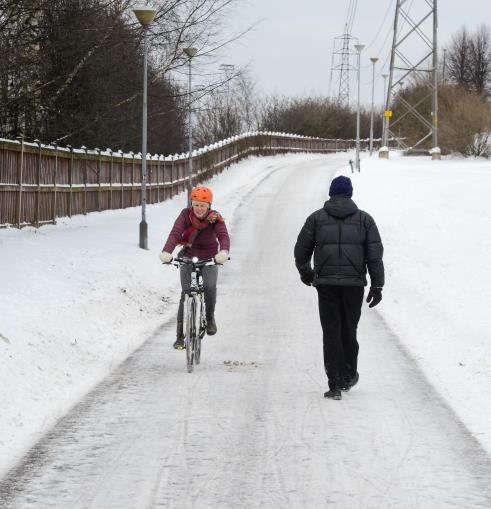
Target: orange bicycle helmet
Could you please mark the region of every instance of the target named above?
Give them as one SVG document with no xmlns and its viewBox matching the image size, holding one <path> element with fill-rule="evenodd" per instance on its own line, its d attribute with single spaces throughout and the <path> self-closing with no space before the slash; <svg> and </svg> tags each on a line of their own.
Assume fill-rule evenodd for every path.
<svg viewBox="0 0 491 509">
<path fill-rule="evenodd" d="M 213 193 L 211 189 L 207 187 L 201 186 L 197 186 L 192 189 L 191 196 L 191 201 L 195 201 L 204 202 L 211 204 L 213 200 Z"/>
</svg>

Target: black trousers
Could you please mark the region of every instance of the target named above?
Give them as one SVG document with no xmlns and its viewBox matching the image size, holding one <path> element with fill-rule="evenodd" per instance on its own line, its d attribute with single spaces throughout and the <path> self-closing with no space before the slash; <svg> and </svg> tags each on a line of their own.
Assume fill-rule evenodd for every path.
<svg viewBox="0 0 491 509">
<path fill-rule="evenodd" d="M 324 365 L 330 389 L 338 389 L 345 385 L 345 380 L 350 379 L 354 376 L 357 370 L 357 363 L 359 348 L 357 340 L 357 328 L 361 313 L 364 291 L 364 287 L 322 285 L 317 287 L 318 294 L 320 319 L 323 331 Z"/>
</svg>

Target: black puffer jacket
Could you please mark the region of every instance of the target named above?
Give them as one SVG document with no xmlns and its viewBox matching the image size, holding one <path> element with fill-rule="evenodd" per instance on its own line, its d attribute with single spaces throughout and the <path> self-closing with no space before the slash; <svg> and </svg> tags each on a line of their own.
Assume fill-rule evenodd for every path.
<svg viewBox="0 0 491 509">
<path fill-rule="evenodd" d="M 312 253 L 314 257 L 314 280 L 313 285 L 366 286 L 367 282 L 366 276 L 368 268 L 372 287 L 384 287 L 383 247 L 377 227 L 372 217 L 364 211 L 360 210 L 350 198 L 341 195 L 337 195 L 326 202 L 323 208 L 315 212 L 308 217 L 298 237 L 294 252 L 296 266 L 302 276 L 312 272 L 311 263 Z"/>
</svg>

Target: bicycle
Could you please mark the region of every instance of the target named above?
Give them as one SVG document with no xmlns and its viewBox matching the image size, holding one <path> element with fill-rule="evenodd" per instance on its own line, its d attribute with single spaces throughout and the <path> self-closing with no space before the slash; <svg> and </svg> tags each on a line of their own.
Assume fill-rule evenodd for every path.
<svg viewBox="0 0 491 509">
<path fill-rule="evenodd" d="M 204 289 L 201 269 L 206 266 L 215 265 L 214 259 L 203 260 L 199 262 L 197 258 L 175 258 L 171 263 L 178 268 L 184 265 L 192 266 L 190 290 L 185 293 L 184 308 L 185 343 L 187 371 L 190 373 L 194 370 L 194 364 L 198 365 L 200 363 L 201 349 L 201 341 L 205 334 L 207 326 L 204 296 Z"/>
</svg>

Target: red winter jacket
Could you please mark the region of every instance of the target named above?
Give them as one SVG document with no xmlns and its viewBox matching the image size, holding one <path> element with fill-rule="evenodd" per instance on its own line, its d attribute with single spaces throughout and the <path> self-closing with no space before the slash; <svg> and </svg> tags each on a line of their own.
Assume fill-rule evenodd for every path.
<svg viewBox="0 0 491 509">
<path fill-rule="evenodd" d="M 198 257 L 199 260 L 209 259 L 215 256 L 219 250 L 230 250 L 230 241 L 227 229 L 225 223 L 217 221 L 210 224 L 198 233 L 191 247 L 184 248 L 183 256 L 190 257 Z M 192 214 L 192 208 L 184 208 L 177 218 L 162 250 L 171 253 L 182 240 L 184 234 L 192 225 L 190 218 L 190 213 Z"/>
</svg>

